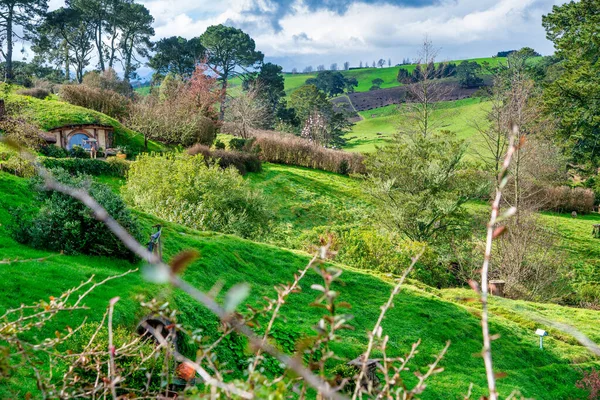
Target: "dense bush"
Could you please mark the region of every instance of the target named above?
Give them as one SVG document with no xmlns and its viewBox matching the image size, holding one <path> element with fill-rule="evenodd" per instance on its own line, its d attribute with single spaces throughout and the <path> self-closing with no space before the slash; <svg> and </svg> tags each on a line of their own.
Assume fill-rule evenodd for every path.
<svg viewBox="0 0 600 400">
<path fill-rule="evenodd" d="M 42 164 L 47 168 L 59 168 L 64 170 L 73 175 L 80 174 L 84 174 L 96 176 L 101 175 L 119 176 L 123 178 L 126 174 L 130 164 L 129 161 L 118 159 L 115 157 L 111 157 L 106 161 L 95 159 L 69 158 L 41 158 Z"/>
<path fill-rule="evenodd" d="M 268 224 L 271 218 L 265 198 L 260 192 L 253 190 L 248 182 L 233 168 L 222 169 L 217 165 L 207 165 L 202 155 L 190 156 L 185 154 L 155 155 L 142 154 L 130 167 L 125 193 L 127 199 L 141 209 L 161 218 L 197 229 L 236 234 L 243 237 L 251 237 L 259 235 Z"/>
<path fill-rule="evenodd" d="M 235 167 L 242 175 L 244 175 L 249 172 L 261 172 L 261 162 L 259 158 L 256 154 L 238 151 L 212 150 L 207 146 L 198 144 L 187 150 L 189 155 L 195 155 L 200 154 L 204 157 L 205 161 L 216 161 L 221 168 L 225 169 L 231 166 Z"/>
<path fill-rule="evenodd" d="M 2 171 L 21 177 L 29 178 L 35 176 L 35 169 L 32 163 L 28 160 L 24 158 L 16 152 L 10 151 L 0 151 L 0 171 Z"/>
<path fill-rule="evenodd" d="M 364 173 L 363 157 L 359 154 L 325 148 L 309 141 L 295 136 L 273 132 L 260 132 L 255 134 L 256 139 L 253 145 L 253 150 L 257 152 L 263 161 L 289 165 L 299 166 L 345 174 L 360 173 Z"/>
<path fill-rule="evenodd" d="M 41 147 L 39 151 L 43 156 L 57 158 L 64 158 L 68 157 L 68 153 L 64 148 L 53 145 L 46 145 Z"/>
<path fill-rule="evenodd" d="M 588 213 L 594 211 L 595 197 L 593 190 L 579 187 L 575 188 L 571 188 L 567 186 L 561 186 L 544 189 L 541 194 L 544 198 L 543 204 L 545 204 L 543 209 L 561 212 L 570 212 L 575 211 L 578 213 Z"/>
<path fill-rule="evenodd" d="M 38 212 L 32 215 L 19 210 L 13 210 L 14 219 L 11 229 L 12 233 L 16 240 L 36 248 L 72 254 L 84 254 L 114 257 L 128 259 L 134 261 L 135 257 L 120 240 L 113 235 L 103 222 L 97 220 L 86 206 L 78 200 L 62 193 L 44 191 L 35 180 L 34 187 L 38 188 L 39 195 L 42 200 L 42 206 Z M 120 197 L 104 185 L 93 182 L 86 176 L 80 175 L 75 177 L 62 170 L 54 170 L 55 177 L 61 182 L 72 186 L 86 189 L 108 212 L 116 220 L 133 235 L 139 238 L 140 228 Z"/>
<path fill-rule="evenodd" d="M 130 100 L 126 97 L 118 93 L 111 90 L 106 90 L 92 87 L 85 85 L 71 85 L 62 85 L 59 95 L 65 101 L 72 104 L 94 110 L 118 119 L 122 119 L 129 114 Z"/>
<path fill-rule="evenodd" d="M 24 89 L 17 92 L 17 94 L 36 98 L 41 99 L 43 100 L 51 94 L 50 91 L 42 88 L 32 88 L 28 89 Z"/>
<path fill-rule="evenodd" d="M 42 147 L 46 143 L 42 137 L 43 132 L 36 126 L 27 122 L 18 116 L 20 112 L 19 107 L 13 110 L 9 110 L 9 116 L 6 116 L 0 120 L 0 135 L 15 142 L 20 146 L 36 150 Z"/>
<path fill-rule="evenodd" d="M 68 153 L 70 157 L 75 158 L 85 159 L 90 158 L 90 153 L 82 147 L 76 145 L 71 148 Z"/>
</svg>

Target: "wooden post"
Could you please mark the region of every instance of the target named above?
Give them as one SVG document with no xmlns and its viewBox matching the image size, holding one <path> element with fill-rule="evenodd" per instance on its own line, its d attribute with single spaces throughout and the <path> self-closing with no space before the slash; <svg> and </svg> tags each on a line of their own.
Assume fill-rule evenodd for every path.
<svg viewBox="0 0 600 400">
<path fill-rule="evenodd" d="M 490 280 L 488 285 L 490 294 L 494 295 L 495 296 L 504 297 L 504 293 L 505 281 L 501 280 Z"/>
</svg>

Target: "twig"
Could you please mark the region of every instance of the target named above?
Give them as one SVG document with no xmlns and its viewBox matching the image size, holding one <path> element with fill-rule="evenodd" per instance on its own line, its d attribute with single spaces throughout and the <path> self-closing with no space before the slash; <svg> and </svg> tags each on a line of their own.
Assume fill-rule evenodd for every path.
<svg viewBox="0 0 600 400">
<path fill-rule="evenodd" d="M 109 369 L 110 386 L 112 395 L 114 400 L 118 399 L 117 398 L 116 390 L 115 365 L 115 347 L 113 341 L 113 319 L 114 305 L 119 301 L 119 297 L 115 297 L 109 301 L 108 326 L 108 347 L 110 360 Z"/>
<path fill-rule="evenodd" d="M 487 232 L 485 252 L 481 273 L 481 282 L 480 289 L 482 308 L 481 320 L 483 339 L 483 347 L 482 354 L 486 371 L 489 393 L 489 400 L 497 400 L 498 398 L 492 360 L 491 347 L 491 341 L 489 329 L 488 310 L 488 278 L 492 249 L 492 243 L 495 237 L 495 229 L 499 214 L 502 191 L 507 182 L 508 169 L 513 155 L 516 149 L 514 143 L 514 139 L 518 133 L 518 129 L 515 124 L 509 142 L 509 146 L 500 173 L 499 179 L 500 183 L 496 190 L 495 198 L 492 205 L 492 209 L 490 219 L 487 225 Z"/>
<path fill-rule="evenodd" d="M 381 324 L 388 309 L 392 307 L 393 300 L 400 291 L 402 285 L 407 276 L 412 270 L 422 254 L 424 250 L 422 250 L 417 256 L 413 257 L 411 264 L 404 272 L 400 279 L 393 289 L 386 303 L 381 308 L 381 312 L 378 319 L 375 324 L 373 329 L 369 334 L 369 340 L 366 351 L 363 355 L 362 364 L 352 399 L 356 399 L 362 389 L 360 384 L 366 373 L 368 358 L 370 355 L 374 344 L 375 336 L 381 337 Z"/>
</svg>

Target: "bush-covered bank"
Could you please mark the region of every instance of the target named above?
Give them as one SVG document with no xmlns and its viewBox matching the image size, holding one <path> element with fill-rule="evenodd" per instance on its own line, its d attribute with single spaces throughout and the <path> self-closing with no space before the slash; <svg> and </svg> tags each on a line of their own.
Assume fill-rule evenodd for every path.
<svg viewBox="0 0 600 400">
<path fill-rule="evenodd" d="M 69 172 L 74 175 L 77 174 L 83 174 L 97 176 L 103 175 L 121 177 L 125 177 L 129 168 L 131 162 L 113 157 L 109 157 L 106 161 L 97 159 L 69 158 L 58 158 L 40 157 L 42 163 L 45 167 L 50 169 L 59 168 Z"/>
<path fill-rule="evenodd" d="M 573 386 L 581 377 L 573 362 L 586 369 L 595 363 L 584 348 L 576 344 L 570 337 L 544 326 L 551 334 L 545 341 L 545 351 L 539 351 L 537 338 L 532 335 L 532 330 L 540 325 L 532 319 L 532 314 L 544 316 L 558 315 L 561 321 L 569 321 L 596 341 L 600 340 L 595 326 L 596 312 L 492 298 L 492 330 L 502 335 L 494 344 L 494 360 L 498 370 L 508 375 L 498 383 L 500 394 L 507 396 L 516 388 L 524 395 L 544 399 L 582 397 L 586 394 Z M 449 340 L 453 343 L 442 365 L 445 371 L 431 380 L 422 396 L 424 400 L 460 396 L 466 393 L 470 382 L 474 383 L 473 396 L 484 395 L 486 386 L 481 358 L 471 356 L 481 351 L 480 328 L 475 303 L 454 304 L 458 300 L 472 297 L 472 292 L 410 287 L 399 296 L 384 323 L 384 331 L 391 339 L 390 354 L 402 356 L 419 337 L 423 341 L 415 365 L 425 365 L 431 361 L 431 356 Z M 218 281 L 225 283 L 224 292 L 237 282 L 252 282 L 249 301 L 255 305 L 265 296 L 274 296 L 273 285 L 291 280 L 294 273 L 308 261 L 308 256 L 227 236 L 200 233 L 171 223 L 164 223 L 163 235 L 166 260 L 184 248 L 198 249 L 203 255 L 187 269 L 184 278 L 201 289 L 208 290 Z M 127 263 L 100 257 L 64 256 L 50 257 L 41 262 L 29 261 L 13 265 L 0 265 L 4 278 L 0 283 L 0 302 L 3 307 L 16 307 L 59 294 L 96 272 L 99 279 L 126 271 L 129 267 Z M 184 294 L 170 291 L 142 281 L 139 275 L 131 275 L 112 282 L 93 292 L 86 304 L 92 308 L 87 314 L 92 321 L 99 321 L 111 297 L 122 296 L 115 309 L 115 324 L 134 330 L 140 312 L 134 295 L 159 296 L 181 310 L 180 323 L 203 329 L 204 335 L 218 337 L 218 321 Z M 350 322 L 356 329 L 344 332 L 336 351 L 348 361 L 360 354 L 366 339 L 365 332 L 372 327 L 379 311 L 378 307 L 388 297 L 390 286 L 388 278 L 346 269 L 342 276 L 342 299 L 353 306 L 348 312 L 356 317 Z M 318 281 L 315 273 L 310 273 L 302 283 L 303 291 L 292 295 L 282 310 L 284 319 L 276 321 L 274 339 L 286 350 L 290 340 L 312 334 L 311 326 L 323 312 L 308 306 L 315 294 L 309 287 Z M 0 173 L 0 191 L 5 194 L 0 199 L 0 218 L 7 221 L 6 206 L 28 201 L 28 188 L 24 180 Z M 243 374 L 238 362 L 244 359 L 245 342 L 236 338 L 225 342 L 218 348 L 219 360 L 233 370 L 231 378 Z M 49 257 L 52 253 L 19 245 L 7 236 L 5 228 L 0 225 L 0 247 L 4 257 L 25 259 Z M 24 390 L 38 393 L 32 377 L 18 371 L 0 384 L 1 397 L 13 398 Z M 145 232 L 150 232 L 150 226 L 161 221 L 144 214 L 139 214 Z M 64 324 L 60 322 L 36 333 L 40 337 L 54 335 L 55 330 L 64 328 Z M 83 314 L 78 313 L 69 317 L 71 321 Z"/>
<path fill-rule="evenodd" d="M 228 151 L 221 149 L 212 150 L 207 146 L 198 144 L 186 150 L 189 155 L 194 155 L 201 154 L 207 162 L 217 162 L 221 168 L 225 169 L 231 166 L 235 167 L 240 174 L 244 175 L 250 172 L 261 172 L 261 161 L 256 154 L 252 153 L 237 151 Z"/>
</svg>

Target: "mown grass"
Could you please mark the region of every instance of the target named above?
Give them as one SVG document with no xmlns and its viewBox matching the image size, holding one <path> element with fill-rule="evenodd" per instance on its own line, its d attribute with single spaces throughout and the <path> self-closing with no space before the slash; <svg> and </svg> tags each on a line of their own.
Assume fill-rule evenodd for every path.
<svg viewBox="0 0 600 400">
<path fill-rule="evenodd" d="M 102 113 L 61 101 L 54 96 L 44 100 L 26 96 L 10 93 L 2 96 L 11 106 L 16 106 L 21 117 L 34 124 L 46 131 L 60 126 L 82 124 L 99 124 L 112 126 L 114 129 L 114 135 L 115 145 L 120 146 L 125 146 L 132 151 L 138 152 L 143 150 L 144 144 L 143 135 L 127 128 L 118 121 Z M 157 151 L 162 148 L 159 144 L 149 140 L 149 151 Z"/>
<path fill-rule="evenodd" d="M 345 137 L 347 142 L 344 148 L 349 151 L 354 151 L 366 153 L 375 151 L 376 146 L 382 146 L 398 133 L 403 125 L 407 123 L 406 119 L 402 117 L 397 105 L 389 105 L 380 108 L 359 112 L 362 120 L 356 123 Z M 455 133 L 459 139 L 469 140 L 471 150 L 481 149 L 482 144 L 478 138 L 474 138 L 477 132 L 474 124 L 475 120 L 481 123 L 490 104 L 481 98 L 475 97 L 454 101 L 442 102 L 438 105 L 438 109 L 432 114 L 433 127 L 438 130 L 449 130 Z"/>
<path fill-rule="evenodd" d="M 389 351 L 391 355 L 402 355 L 408 351 L 411 344 L 421 338 L 421 350 L 411 367 L 421 366 L 421 372 L 448 340 L 452 343 L 446 358 L 442 362 L 445 371 L 431 380 L 422 398 L 427 399 L 458 398 L 468 390 L 469 381 L 474 383 L 473 399 L 484 395 L 485 377 L 481 358 L 475 356 L 481 349 L 479 320 L 473 304 L 455 303 L 451 292 L 408 286 L 398 297 L 384 322 L 384 332 L 390 335 Z M 573 386 L 580 376 L 572 362 L 588 368 L 592 359 L 585 350 L 568 337 L 548 337 L 546 350 L 540 351 L 526 312 L 519 318 L 523 306 L 538 310 L 540 305 L 523 302 L 513 303 L 507 300 L 493 301 L 493 307 L 513 307 L 512 315 L 494 314 L 492 318 L 492 331 L 502 335 L 494 344 L 494 358 L 497 371 L 506 373 L 507 377 L 499 381 L 499 391 L 504 398 L 517 388 L 523 395 L 540 399 L 579 398 L 585 395 Z M 260 304 L 262 295 L 274 295 L 273 286 L 278 283 L 289 281 L 295 271 L 305 265 L 309 256 L 224 235 L 197 232 L 174 224 L 165 224 L 163 236 L 166 258 L 183 249 L 195 248 L 202 256 L 185 271 L 184 278 L 205 291 L 221 281 L 226 289 L 239 282 L 249 282 L 252 288 L 249 303 Z M 27 262 L 0 265 L 3 278 L 0 284 L 0 308 L 4 309 L 47 298 L 77 284 L 94 273 L 99 277 L 120 273 L 132 267 L 128 263 L 106 258 L 56 255 L 19 245 L 10 238 L 7 229 L 10 219 L 7 208 L 21 204 L 36 206 L 25 180 L 0 173 L 0 259 L 13 258 L 50 257 L 42 262 Z M 209 334 L 214 332 L 218 323 L 206 310 L 178 291 L 146 283 L 136 274 L 106 284 L 103 288 L 94 292 L 86 302 L 92 309 L 86 314 L 93 320 L 99 319 L 110 298 L 119 295 L 123 299 L 117 304 L 116 323 L 132 328 L 140 312 L 133 297 L 140 293 L 168 300 L 183 311 L 182 321 L 204 329 Z M 354 358 L 363 351 L 367 332 L 374 322 L 391 288 L 387 278 L 345 268 L 341 284 L 335 287 L 342 292 L 340 299 L 351 304 L 353 330 L 344 332 L 336 349 L 341 357 Z M 309 273 L 302 283 L 303 291 L 291 297 L 275 327 L 279 337 L 296 338 L 309 335 L 322 312 L 308 305 L 316 294 L 309 287 L 320 280 L 315 273 Z M 598 313 L 575 310 L 558 306 L 543 306 L 586 332 L 592 332 L 597 321 Z M 35 392 L 33 384 L 20 373 L 0 384 L 0 396 L 5 397 L 23 397 L 27 391 Z M 220 354 L 229 361 L 228 366 L 235 370 L 241 363 L 239 351 L 228 345 Z M 40 337 L 63 327 L 64 321 L 59 321 L 34 334 Z M 157 220 L 145 214 L 137 214 L 147 232 Z M 69 315 L 69 324 L 76 323 L 78 315 Z M 407 381 L 414 382 L 413 372 L 406 372 Z"/>
</svg>

